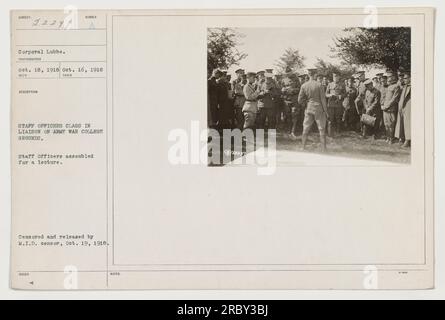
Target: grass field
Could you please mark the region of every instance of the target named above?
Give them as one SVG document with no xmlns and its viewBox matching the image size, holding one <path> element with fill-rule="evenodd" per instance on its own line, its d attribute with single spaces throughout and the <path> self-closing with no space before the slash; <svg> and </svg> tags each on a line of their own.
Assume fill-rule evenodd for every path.
<svg viewBox="0 0 445 320">
<path fill-rule="evenodd" d="M 384 139 L 378 139 L 374 140 L 370 138 L 364 139 L 356 132 L 345 132 L 328 139 L 327 146 L 328 150 L 325 154 L 321 152 L 318 133 L 311 133 L 309 137 L 307 146 L 306 153 L 321 154 L 329 156 L 337 156 L 346 158 L 390 162 L 404 164 L 409 164 L 411 160 L 411 149 L 402 148 L 398 143 L 391 145 L 386 143 Z M 282 151 L 287 153 L 292 151 L 301 152 L 301 136 L 296 141 L 292 141 L 287 135 L 279 131 L 276 138 L 276 148 L 278 153 Z M 210 145 L 213 149 L 213 152 L 220 153 L 222 161 L 221 162 L 226 164 L 234 159 L 245 155 L 245 148 L 240 145 L 232 145 L 232 152 L 229 150 L 222 150 L 218 152 L 223 146 L 218 147 Z M 209 164 L 212 166 L 221 166 L 221 164 Z"/>
<path fill-rule="evenodd" d="M 327 154 L 361 159 L 381 161 L 409 164 L 411 159 L 411 150 L 403 148 L 397 143 L 392 145 L 387 144 L 384 139 L 379 139 L 373 140 L 370 138 L 364 140 L 357 132 L 344 132 L 332 138 L 328 138 L 327 146 L 328 150 Z M 301 150 L 301 137 L 296 141 L 292 141 L 282 134 L 278 133 L 277 138 L 277 151 L 284 150 L 288 151 L 297 150 Z M 307 152 L 320 153 L 319 135 L 314 133 L 310 135 L 307 148 Z"/>
</svg>

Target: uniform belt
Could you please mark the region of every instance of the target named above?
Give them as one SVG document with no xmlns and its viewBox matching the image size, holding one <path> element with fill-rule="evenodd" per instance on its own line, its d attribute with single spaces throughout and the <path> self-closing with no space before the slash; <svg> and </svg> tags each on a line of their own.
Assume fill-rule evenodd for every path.
<svg viewBox="0 0 445 320">
<path fill-rule="evenodd" d="M 250 102 L 257 102 L 257 100 L 250 100 L 248 99 L 245 101 Z"/>
</svg>

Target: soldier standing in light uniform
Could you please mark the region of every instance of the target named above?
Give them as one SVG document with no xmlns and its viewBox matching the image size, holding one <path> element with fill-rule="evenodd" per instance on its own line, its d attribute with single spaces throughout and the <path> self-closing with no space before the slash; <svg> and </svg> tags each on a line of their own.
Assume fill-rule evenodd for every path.
<svg viewBox="0 0 445 320">
<path fill-rule="evenodd" d="M 247 84 L 244 86 L 243 91 L 245 99 L 245 102 L 242 110 L 244 115 L 244 124 L 243 129 L 255 129 L 256 122 L 258 110 L 258 99 L 260 92 L 256 90 L 255 84 L 255 80 L 256 74 L 250 71 L 247 75 Z"/>
<path fill-rule="evenodd" d="M 395 128 L 397 120 L 398 107 L 401 91 L 400 87 L 398 83 L 397 78 L 394 74 L 389 74 L 389 85 L 385 91 L 385 95 L 384 102 L 382 106 L 384 123 L 386 131 L 387 141 L 391 145 L 394 141 Z"/>
<path fill-rule="evenodd" d="M 242 129 L 243 129 L 244 123 L 244 117 L 243 112 L 242 110 L 245 102 L 245 98 L 243 90 L 244 86 L 243 81 L 244 74 L 244 70 L 243 69 L 239 69 L 235 71 L 237 77 L 238 78 L 234 80 L 232 84 L 232 89 L 234 96 L 234 109 L 235 117 L 237 128 Z"/>
<path fill-rule="evenodd" d="M 327 86 L 326 93 L 326 97 L 328 100 L 328 112 L 329 118 L 331 122 L 333 131 L 337 133 L 341 131 L 342 122 L 343 114 L 343 101 L 346 95 L 345 93 L 345 89 L 341 83 L 339 75 L 333 73 L 333 81 Z"/>
<path fill-rule="evenodd" d="M 316 122 L 320 133 L 320 138 L 322 150 L 326 152 L 326 133 L 327 111 L 327 105 L 325 93 L 320 83 L 316 81 L 316 75 L 317 69 L 308 69 L 310 80 L 304 84 L 301 88 L 298 99 L 299 104 L 306 107 L 305 116 L 303 125 L 302 146 L 303 150 L 305 149 L 309 132 L 314 122 Z"/>
</svg>

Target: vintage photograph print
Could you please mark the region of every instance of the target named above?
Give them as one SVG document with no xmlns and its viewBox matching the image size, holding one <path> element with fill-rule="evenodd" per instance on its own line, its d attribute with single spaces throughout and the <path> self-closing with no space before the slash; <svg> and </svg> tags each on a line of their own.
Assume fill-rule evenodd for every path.
<svg viewBox="0 0 445 320">
<path fill-rule="evenodd" d="M 237 164 L 249 164 L 249 154 L 259 152 L 276 157 L 278 165 L 298 165 L 302 162 L 310 162 L 313 157 L 329 164 L 330 159 L 350 158 L 383 164 L 388 163 L 408 165 L 411 161 L 411 27 L 349 28 L 218 28 L 207 29 L 207 69 L 209 148 L 209 166 L 218 166 Z"/>
</svg>

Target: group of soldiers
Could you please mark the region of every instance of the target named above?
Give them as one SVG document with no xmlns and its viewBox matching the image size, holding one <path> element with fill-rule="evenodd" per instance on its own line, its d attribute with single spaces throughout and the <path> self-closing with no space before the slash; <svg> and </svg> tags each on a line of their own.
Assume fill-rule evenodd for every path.
<svg viewBox="0 0 445 320">
<path fill-rule="evenodd" d="M 367 79 L 364 71 L 359 72 L 353 76 L 343 80 L 339 74 L 333 74 L 331 79 L 320 74 L 317 69 L 308 69 L 307 73 L 299 75 L 287 69 L 284 75 L 274 75 L 272 69 L 256 72 L 246 72 L 242 69 L 238 69 L 234 80 L 224 71 L 214 70 L 208 81 L 208 103 L 209 127 L 217 129 L 280 129 L 292 140 L 297 140 L 300 135 L 304 149 L 314 121 L 319 129 L 323 151 L 326 149 L 326 135 L 333 137 L 343 131 L 356 131 L 361 133 L 362 138 L 372 137 L 373 139 L 385 137 L 388 144 L 393 144 L 397 141 L 404 147 L 409 148 L 411 144 L 411 117 L 410 113 L 411 83 L 409 72 L 387 70 L 386 74 L 380 72 L 372 79 Z"/>
</svg>

